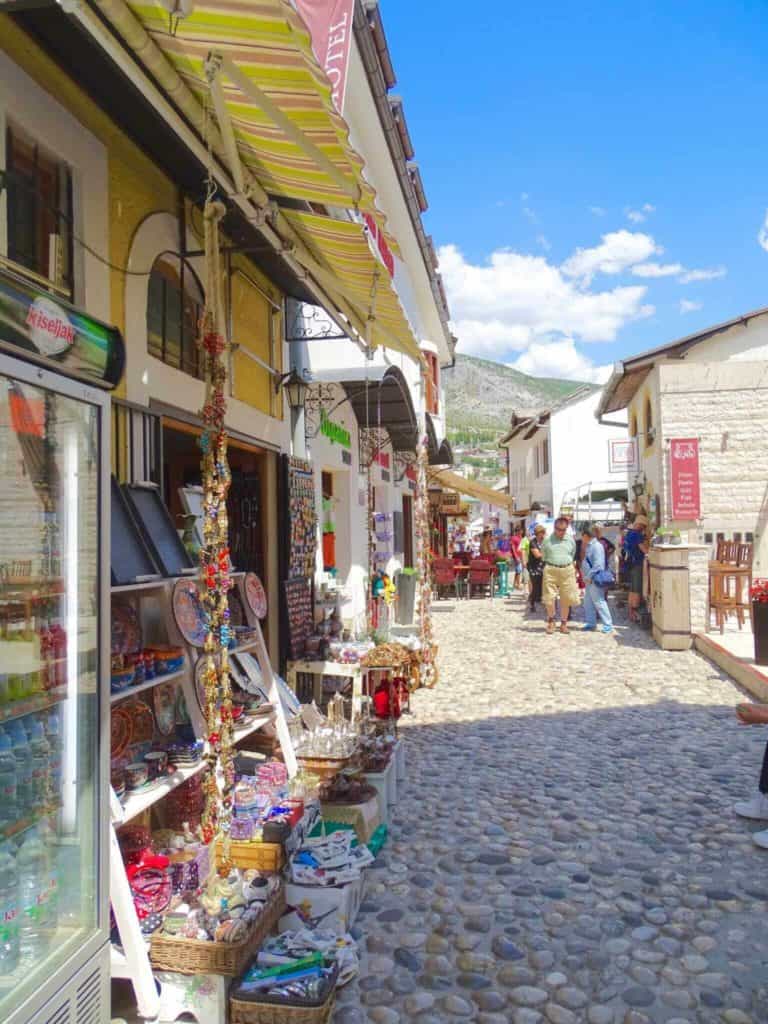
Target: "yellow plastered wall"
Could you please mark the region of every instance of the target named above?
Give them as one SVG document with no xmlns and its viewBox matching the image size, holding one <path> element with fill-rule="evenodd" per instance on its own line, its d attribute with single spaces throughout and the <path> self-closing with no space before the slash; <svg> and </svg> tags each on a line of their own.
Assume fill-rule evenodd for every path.
<svg viewBox="0 0 768 1024">
<path fill-rule="evenodd" d="M 177 191 L 173 183 L 93 102 L 65 72 L 56 64 L 6 15 L 0 15 L 0 48 L 32 78 L 101 141 L 107 150 L 109 173 L 109 252 L 103 254 L 114 268 L 126 267 L 135 233 L 144 220 L 151 214 L 161 212 L 178 216 Z M 237 255 L 232 262 L 233 275 L 232 290 L 232 339 L 252 351 L 267 364 L 281 369 L 281 316 L 260 292 L 266 292 L 278 308 L 282 303 L 282 294 L 246 257 Z M 275 401 L 270 374 L 244 355 L 236 353 L 234 361 L 235 375 L 235 397 L 269 415 L 281 417 L 283 403 Z M 110 269 L 111 321 L 125 334 L 125 276 L 120 270 Z M 199 215 L 195 218 L 188 215 L 187 222 L 194 230 L 199 224 Z M 124 382 L 114 392 L 119 397 L 124 394 Z M 269 329 L 270 316 L 274 319 L 271 345 Z"/>
</svg>

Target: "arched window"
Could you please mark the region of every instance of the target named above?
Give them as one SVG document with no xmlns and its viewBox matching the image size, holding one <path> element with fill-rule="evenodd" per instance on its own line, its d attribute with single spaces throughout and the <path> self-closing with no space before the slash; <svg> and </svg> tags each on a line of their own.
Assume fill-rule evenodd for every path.
<svg viewBox="0 0 768 1024">
<path fill-rule="evenodd" d="M 198 325 L 204 304 L 204 294 L 198 278 L 187 262 L 171 254 L 164 254 L 156 259 L 149 277 L 147 308 L 148 352 L 168 365 L 181 370 L 195 377 L 202 378 L 203 369 L 199 351 L 196 345 Z"/>
<path fill-rule="evenodd" d="M 638 424 L 637 415 L 634 411 L 631 416 L 630 423 L 630 427 L 629 434 L 630 438 L 636 438 L 638 434 Z"/>
<path fill-rule="evenodd" d="M 650 447 L 653 443 L 653 421 L 652 408 L 650 396 L 646 396 L 644 406 L 644 431 L 645 447 Z"/>
</svg>

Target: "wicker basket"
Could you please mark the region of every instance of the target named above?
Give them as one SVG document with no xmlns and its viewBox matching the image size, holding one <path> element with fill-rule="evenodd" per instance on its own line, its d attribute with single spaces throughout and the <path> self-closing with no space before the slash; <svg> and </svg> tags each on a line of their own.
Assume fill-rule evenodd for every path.
<svg viewBox="0 0 768 1024">
<path fill-rule="evenodd" d="M 353 759 L 351 757 L 343 758 L 317 757 L 299 757 L 298 759 L 301 769 L 320 778 L 321 782 L 332 779 L 351 764 Z"/>
<path fill-rule="evenodd" d="M 237 987 L 233 990 L 230 1000 L 230 1024 L 327 1024 L 331 1017 L 335 1001 L 336 981 L 338 974 L 338 966 L 334 964 L 334 971 L 330 978 L 326 994 L 320 1002 L 289 1003 L 285 1001 L 266 997 L 256 998 L 240 994 Z"/>
<path fill-rule="evenodd" d="M 286 861 L 284 849 L 281 844 L 252 841 L 245 841 L 231 840 L 230 845 L 230 858 L 237 868 L 244 869 L 252 868 L 267 873 L 276 873 L 282 870 Z M 223 856 L 221 841 L 216 846 L 216 865 L 220 864 Z"/>
<path fill-rule="evenodd" d="M 211 974 L 230 977 L 238 976 L 258 951 L 266 937 L 272 932 L 286 908 L 284 889 L 281 884 L 268 903 L 247 938 L 239 943 L 231 943 L 194 940 L 182 937 L 166 936 L 158 933 L 152 934 L 150 946 L 150 960 L 154 969 L 168 971 L 186 975 Z"/>
</svg>

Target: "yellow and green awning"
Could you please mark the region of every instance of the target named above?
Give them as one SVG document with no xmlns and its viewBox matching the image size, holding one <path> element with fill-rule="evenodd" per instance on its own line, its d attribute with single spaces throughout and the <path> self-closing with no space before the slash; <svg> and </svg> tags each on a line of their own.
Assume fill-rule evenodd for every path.
<svg viewBox="0 0 768 1024">
<path fill-rule="evenodd" d="M 243 165 L 252 171 L 266 193 L 339 208 L 354 208 L 373 214 L 382 227 L 382 215 L 375 207 L 375 192 L 362 175 L 364 162 L 350 144 L 347 124 L 334 108 L 329 80 L 316 61 L 306 25 L 286 0 L 196 0 L 191 14 L 172 23 L 167 10 L 158 0 L 126 0 L 129 8 L 201 105 L 211 106 L 210 87 L 205 67 L 210 55 L 219 56 L 238 70 L 240 85 L 224 72 L 221 77 L 224 99 L 234 132 L 237 150 Z M 252 84 L 267 101 L 260 104 L 241 85 Z"/>
<path fill-rule="evenodd" d="M 284 209 L 284 216 L 299 234 L 314 257 L 317 265 L 311 268 L 315 272 L 327 275 L 323 283 L 337 290 L 355 309 L 366 326 L 365 338 L 372 347 L 382 346 L 399 351 L 420 363 L 421 357 L 419 347 L 393 287 L 387 270 L 372 251 L 364 224 Z"/>
</svg>

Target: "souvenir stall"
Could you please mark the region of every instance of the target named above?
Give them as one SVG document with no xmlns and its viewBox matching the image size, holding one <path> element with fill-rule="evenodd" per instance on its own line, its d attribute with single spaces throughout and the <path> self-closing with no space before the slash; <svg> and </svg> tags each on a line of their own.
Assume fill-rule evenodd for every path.
<svg viewBox="0 0 768 1024">
<path fill-rule="evenodd" d="M 404 646 L 344 643 L 332 615 L 322 654 L 358 674 L 360 685 L 350 699 L 334 695 L 324 716 L 314 703 L 303 705 L 273 671 L 260 628 L 268 606 L 258 575 L 232 566 L 227 509 L 226 352 L 214 307 L 207 310 L 201 339 L 206 367 L 206 395 L 201 442 L 202 540 L 196 564 L 154 487 L 112 485 L 111 694 L 111 828 L 112 978 L 130 980 L 139 1015 L 164 1022 L 190 1016 L 200 1024 L 276 1022 L 298 1012 L 307 1024 L 328 1020 L 336 989 L 357 971 L 356 944 L 349 934 L 362 897 L 365 871 L 383 843 L 405 763 L 395 727 L 418 658 Z M 290 529 L 284 605 L 291 654 L 305 655 L 315 627 L 310 583 L 314 569 L 316 524 L 312 476 L 308 463 L 292 458 L 285 463 Z M 211 278 L 206 295 L 218 295 L 216 225 L 221 212 L 215 202 L 206 208 L 206 255 Z M 362 693 L 366 678 L 377 678 L 372 700 Z"/>
</svg>

